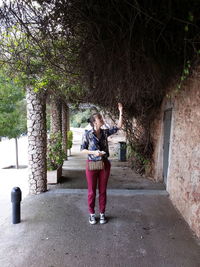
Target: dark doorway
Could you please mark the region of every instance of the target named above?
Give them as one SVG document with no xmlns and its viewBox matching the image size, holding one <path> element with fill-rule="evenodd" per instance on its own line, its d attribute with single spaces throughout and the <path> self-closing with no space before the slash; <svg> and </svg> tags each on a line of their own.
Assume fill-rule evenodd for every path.
<svg viewBox="0 0 200 267">
<path fill-rule="evenodd" d="M 165 186 L 167 183 L 168 168 L 169 162 L 169 155 L 170 141 L 171 123 L 172 113 L 172 109 L 167 109 L 164 113 L 164 136 L 163 153 L 163 175 Z"/>
</svg>

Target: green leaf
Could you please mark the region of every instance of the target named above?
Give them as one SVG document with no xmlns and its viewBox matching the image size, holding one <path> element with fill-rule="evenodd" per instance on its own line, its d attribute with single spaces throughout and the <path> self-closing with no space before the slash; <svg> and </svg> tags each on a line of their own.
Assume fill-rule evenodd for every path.
<svg viewBox="0 0 200 267">
<path fill-rule="evenodd" d="M 35 93 L 39 92 L 39 88 L 35 87 L 34 90 Z"/>
<path fill-rule="evenodd" d="M 195 21 L 194 20 L 194 15 L 190 12 L 189 11 L 188 20 L 191 22 Z"/>
<path fill-rule="evenodd" d="M 189 27 L 188 29 L 188 25 L 185 25 L 184 29 L 186 33 L 187 31 L 188 33 Z"/>
</svg>

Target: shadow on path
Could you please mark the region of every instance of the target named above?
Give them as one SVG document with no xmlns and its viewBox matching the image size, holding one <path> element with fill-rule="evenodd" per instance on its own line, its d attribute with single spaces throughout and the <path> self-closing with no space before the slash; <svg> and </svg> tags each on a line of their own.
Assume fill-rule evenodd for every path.
<svg viewBox="0 0 200 267">
<path fill-rule="evenodd" d="M 111 158 L 111 172 L 110 177 L 108 183 L 108 189 L 125 189 L 129 190 L 138 189 L 143 190 L 141 189 L 148 190 L 165 190 L 165 187 L 163 183 L 156 183 L 152 181 L 137 174 L 129 167 L 127 162 L 120 162 L 115 158 Z M 59 184 L 53 186 L 49 184 L 49 189 L 58 188 L 84 189 L 86 189 L 87 185 L 85 175 L 86 156 L 81 154 L 79 150 L 81 145 L 77 144 L 72 147 L 72 155 L 68 157 L 68 160 L 64 162 L 62 174 L 62 177 Z"/>
</svg>

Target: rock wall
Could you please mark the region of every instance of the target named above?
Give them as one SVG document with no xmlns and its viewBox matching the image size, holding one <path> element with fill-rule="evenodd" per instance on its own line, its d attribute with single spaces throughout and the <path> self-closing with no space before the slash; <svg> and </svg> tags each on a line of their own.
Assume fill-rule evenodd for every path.
<svg viewBox="0 0 200 267">
<path fill-rule="evenodd" d="M 183 216 L 197 236 L 200 237 L 200 89 L 200 81 L 198 77 L 198 71 L 194 76 L 187 81 L 187 83 L 176 96 L 173 96 L 173 90 L 171 90 L 172 97 L 171 99 L 165 98 L 162 105 L 160 113 L 152 124 L 152 135 L 155 147 L 151 176 L 155 177 L 155 180 L 162 180 L 163 162 L 163 118 L 164 110 L 170 107 L 172 108 L 172 118 L 169 157 L 169 162 L 167 182 L 166 188 L 170 195 L 170 197 L 173 203 Z"/>
<path fill-rule="evenodd" d="M 29 175 L 29 190 L 30 194 L 38 194 L 47 190 L 47 179 L 46 172 L 47 174 L 46 163 L 46 151 L 47 147 L 46 126 L 46 103 L 45 94 L 42 92 L 34 92 L 32 88 L 27 88 L 27 119 L 28 141 L 28 153 Z"/>
</svg>

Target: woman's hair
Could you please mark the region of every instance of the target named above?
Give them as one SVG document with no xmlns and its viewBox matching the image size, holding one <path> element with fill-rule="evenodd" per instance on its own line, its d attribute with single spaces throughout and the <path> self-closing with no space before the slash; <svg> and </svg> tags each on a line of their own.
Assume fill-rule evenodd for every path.
<svg viewBox="0 0 200 267">
<path fill-rule="evenodd" d="M 90 123 L 91 126 L 94 127 L 94 122 L 97 116 L 98 118 L 102 117 L 100 113 L 95 113 L 91 115 L 87 121 L 89 123 Z"/>
</svg>

